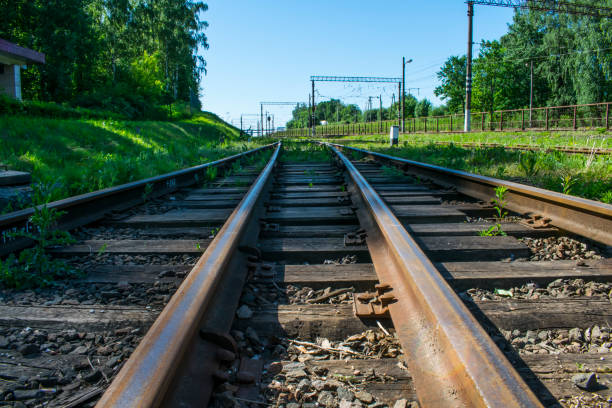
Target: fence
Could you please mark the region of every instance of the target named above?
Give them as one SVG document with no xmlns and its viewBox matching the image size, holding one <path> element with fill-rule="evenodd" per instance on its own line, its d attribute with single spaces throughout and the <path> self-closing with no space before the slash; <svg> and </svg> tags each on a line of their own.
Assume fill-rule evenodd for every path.
<svg viewBox="0 0 612 408">
<path fill-rule="evenodd" d="M 575 105 L 518 109 L 471 113 L 471 131 L 515 131 L 538 130 L 589 130 L 595 128 L 601 128 L 610 129 L 610 106 L 612 102 L 591 104 Z M 428 133 L 463 132 L 465 114 L 455 114 L 451 115 L 405 118 L 405 133 Z M 329 137 L 355 135 L 388 134 L 391 126 L 398 125 L 398 120 L 342 124 L 332 124 L 316 126 L 315 131 L 317 137 Z M 311 128 L 299 128 L 276 132 L 274 136 L 283 137 L 305 137 L 313 135 Z"/>
</svg>

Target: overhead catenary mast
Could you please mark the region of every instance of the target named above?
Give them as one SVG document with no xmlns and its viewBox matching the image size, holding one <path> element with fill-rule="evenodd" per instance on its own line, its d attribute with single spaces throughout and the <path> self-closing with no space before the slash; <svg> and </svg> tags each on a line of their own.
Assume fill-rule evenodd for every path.
<svg viewBox="0 0 612 408">
<path fill-rule="evenodd" d="M 562 13 L 576 15 L 588 16 L 598 18 L 612 18 L 612 7 L 609 7 L 564 0 L 468 0 L 466 2 L 468 6 L 468 43 L 467 52 L 466 83 L 465 112 L 464 131 L 468 133 L 471 129 L 470 117 L 471 105 L 472 69 L 473 20 L 474 10 L 473 5 L 485 5 L 542 11 Z"/>
</svg>

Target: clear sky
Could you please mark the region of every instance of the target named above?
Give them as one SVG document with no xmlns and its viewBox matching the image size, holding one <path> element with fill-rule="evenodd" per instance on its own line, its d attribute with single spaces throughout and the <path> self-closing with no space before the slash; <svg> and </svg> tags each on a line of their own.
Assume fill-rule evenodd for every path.
<svg viewBox="0 0 612 408">
<path fill-rule="evenodd" d="M 451 55 L 465 54 L 467 45 L 467 6 L 463 0 L 408 1 L 404 0 L 370 1 L 322 0 L 208 0 L 209 9 L 204 16 L 209 23 L 207 34 L 211 48 L 203 51 L 208 72 L 201 81 L 203 109 L 213 112 L 238 126 L 241 114 L 258 114 L 260 101 L 307 101 L 311 86 L 309 79 L 311 75 L 381 76 L 401 77 L 401 56 L 413 59 L 406 67 L 406 88 L 421 88 L 410 91 L 419 99 L 426 97 L 436 105 L 442 103 L 432 93 L 438 84 L 436 73 L 444 61 Z M 382 95 L 383 106 L 388 106 L 397 94 L 397 85 L 380 85 L 329 83 L 317 83 L 316 101 L 338 98 L 365 108 L 369 96 L 375 97 L 374 107 L 378 106 L 378 96 Z M 474 27 L 474 41 L 497 39 L 507 31 L 507 24 L 512 21 L 513 9 L 488 6 L 475 6 Z M 275 116 L 275 126 L 282 126 L 290 117 L 291 107 L 270 107 L 264 108 Z M 244 122 L 254 126 L 256 118 L 244 116 Z"/>
</svg>

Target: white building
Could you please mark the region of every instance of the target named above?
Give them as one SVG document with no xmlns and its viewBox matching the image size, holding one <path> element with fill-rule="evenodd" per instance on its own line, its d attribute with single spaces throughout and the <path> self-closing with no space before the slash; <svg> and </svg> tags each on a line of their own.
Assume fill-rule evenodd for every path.
<svg viewBox="0 0 612 408">
<path fill-rule="evenodd" d="M 45 64 L 45 54 L 37 52 L 33 50 L 22 47 L 0 38 L 0 92 L 8 95 L 18 100 L 22 100 L 21 87 L 21 69 L 25 69 L 28 63 L 36 63 Z"/>
</svg>

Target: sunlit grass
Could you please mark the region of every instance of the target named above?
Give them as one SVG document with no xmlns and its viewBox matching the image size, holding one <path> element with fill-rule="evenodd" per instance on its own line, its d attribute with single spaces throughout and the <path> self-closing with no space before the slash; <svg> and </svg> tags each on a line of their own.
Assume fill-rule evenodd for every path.
<svg viewBox="0 0 612 408">
<path fill-rule="evenodd" d="M 446 145 L 434 144 L 432 140 L 424 140 L 418 143 L 408 139 L 414 135 L 402 135 L 400 146 L 390 147 L 387 140 L 380 136 L 354 136 L 332 140 L 338 143 L 422 162 L 429 163 L 482 175 L 520 182 L 563 193 L 567 180 L 572 181 L 571 186 L 566 192 L 573 195 L 608 203 L 612 203 L 612 157 L 608 155 L 580 154 L 569 154 L 558 151 L 544 152 L 527 152 L 505 149 L 501 147 L 462 147 L 454 144 Z M 521 163 L 521 157 L 531 157 L 535 162 L 534 174 L 529 174 Z"/>
<path fill-rule="evenodd" d="M 400 135 L 400 141 L 419 144 L 435 142 L 452 142 L 458 144 L 464 143 L 475 144 L 482 144 L 493 143 L 508 146 L 524 145 L 541 148 L 562 147 L 572 147 L 606 149 L 612 149 L 612 134 L 598 131 L 552 131 L 544 132 L 529 131 L 527 132 L 483 132 L 461 133 L 409 133 Z M 333 140 L 341 141 L 346 139 L 350 140 L 389 143 L 389 135 L 352 135 L 341 137 L 334 137 Z"/>
<path fill-rule="evenodd" d="M 55 184 L 51 199 L 55 200 L 161 174 L 228 156 L 258 146 L 261 142 L 251 142 L 239 137 L 239 131 L 212 115 L 193 119 L 186 122 L 173 122 L 55 119 L 0 116 L 0 162 L 11 169 L 32 172 L 33 183 Z"/>
</svg>

